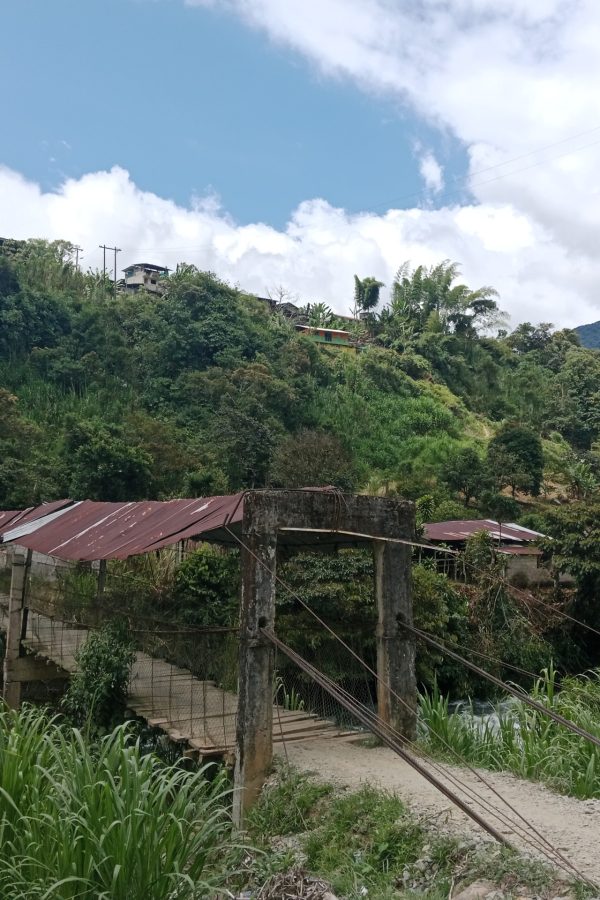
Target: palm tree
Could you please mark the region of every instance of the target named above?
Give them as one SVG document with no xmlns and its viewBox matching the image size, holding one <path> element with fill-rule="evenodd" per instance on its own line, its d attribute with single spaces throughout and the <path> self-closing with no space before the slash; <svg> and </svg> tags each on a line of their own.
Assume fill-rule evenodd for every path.
<svg viewBox="0 0 600 900">
<path fill-rule="evenodd" d="M 445 260 L 437 265 L 429 268 L 420 266 L 411 271 L 410 263 L 406 262 L 399 268 L 393 283 L 391 302 L 381 321 L 388 329 L 392 323 L 397 336 L 411 337 L 425 330 L 437 330 L 467 335 L 475 334 L 478 328 L 487 327 L 497 322 L 501 316 L 496 300 L 497 292 L 487 285 L 474 291 L 464 284 L 453 284 L 460 274 L 458 264 Z"/>
<path fill-rule="evenodd" d="M 322 301 L 318 303 L 308 304 L 306 308 L 308 326 L 320 328 L 329 327 L 332 323 L 334 314 L 330 307 Z"/>
<path fill-rule="evenodd" d="M 380 290 L 384 283 L 370 276 L 362 279 L 355 275 L 354 278 L 355 286 L 353 315 L 355 319 L 362 313 L 366 313 L 375 309 L 379 303 L 380 295 Z"/>
</svg>

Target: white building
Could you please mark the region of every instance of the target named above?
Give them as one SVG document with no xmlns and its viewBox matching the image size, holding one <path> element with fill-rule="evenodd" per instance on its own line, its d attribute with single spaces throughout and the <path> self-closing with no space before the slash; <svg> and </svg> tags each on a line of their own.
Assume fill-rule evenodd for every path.
<svg viewBox="0 0 600 900">
<path fill-rule="evenodd" d="M 147 263 L 138 263 L 130 266 L 124 269 L 124 274 L 123 289 L 129 293 L 136 293 L 140 290 L 144 290 L 152 293 L 159 294 L 163 293 L 165 286 L 165 280 L 170 271 L 165 267 Z"/>
</svg>

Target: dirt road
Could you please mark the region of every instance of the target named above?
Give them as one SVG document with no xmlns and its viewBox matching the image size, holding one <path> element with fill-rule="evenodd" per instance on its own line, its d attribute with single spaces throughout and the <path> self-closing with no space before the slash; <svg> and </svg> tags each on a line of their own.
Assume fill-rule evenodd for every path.
<svg viewBox="0 0 600 900">
<path fill-rule="evenodd" d="M 439 823 L 444 829 L 485 836 L 479 827 L 456 808 L 421 776 L 401 760 L 390 750 L 384 747 L 369 749 L 350 741 L 314 739 L 306 742 L 287 743 L 287 752 L 290 763 L 302 770 L 316 773 L 319 778 L 340 785 L 356 788 L 366 783 L 396 793 L 418 814 Z M 582 873 L 600 885 L 600 800 L 582 801 L 558 795 L 540 785 L 525 781 L 508 774 L 482 772 L 483 777 Z M 484 798 L 495 808 L 504 808 L 491 789 L 483 785 L 473 773 L 457 767 L 447 767 L 469 788 Z M 525 852 L 535 852 L 509 827 L 492 820 L 489 813 L 481 811 L 508 839 L 512 845 Z M 448 786 L 457 791 L 453 784 Z"/>
</svg>

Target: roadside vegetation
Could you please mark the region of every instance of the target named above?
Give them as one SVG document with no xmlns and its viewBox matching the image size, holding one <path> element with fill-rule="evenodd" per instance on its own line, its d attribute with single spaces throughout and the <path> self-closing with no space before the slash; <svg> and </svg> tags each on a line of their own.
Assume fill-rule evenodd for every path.
<svg viewBox="0 0 600 900">
<path fill-rule="evenodd" d="M 0 896 L 5 900 L 56 898 L 62 900 L 157 900 L 208 897 L 232 879 L 241 862 L 240 841 L 232 836 L 228 810 L 227 785 L 222 776 L 208 781 L 205 770 L 190 772 L 178 767 L 166 767 L 151 754 L 144 754 L 121 726 L 99 742 L 90 744 L 79 731 L 60 724 L 32 706 L 16 714 L 0 711 Z"/>
<path fill-rule="evenodd" d="M 282 764 L 266 786 L 260 801 L 250 814 L 249 833 L 252 840 L 265 854 L 250 882 L 250 886 L 283 884 L 286 873 L 294 873 L 297 881 L 311 873 L 329 884 L 334 895 L 351 900 L 367 897 L 376 900 L 418 896 L 432 900 L 444 900 L 476 880 L 487 879 L 512 895 L 531 896 L 551 896 L 567 891 L 567 884 L 557 882 L 555 873 L 540 863 L 527 860 L 492 843 L 457 839 L 415 817 L 396 796 L 368 786 L 356 791 L 342 789 L 326 784 Z M 273 899 L 282 895 L 275 892 L 264 895 Z M 578 887 L 579 896 L 584 896 L 587 889 Z"/>
<path fill-rule="evenodd" d="M 418 821 L 397 797 L 366 787 L 356 792 L 336 789 L 280 764 L 250 814 L 245 837 L 233 833 L 230 818 L 230 794 L 227 776 L 213 767 L 188 770 L 180 764 L 167 765 L 151 752 L 144 752 L 124 726 L 116 729 L 100 740 L 90 742 L 82 733 L 33 707 L 26 707 L 19 713 L 0 712 L 0 895 L 7 900 L 50 900 L 181 900 L 254 895 L 276 900 L 283 884 L 298 889 L 317 879 L 338 896 L 353 900 L 367 896 L 379 900 L 416 893 L 432 900 L 446 898 L 451 886 L 485 878 L 510 889 L 550 890 L 557 878 L 549 869 L 486 843 L 466 841 L 434 833 L 426 823 Z"/>
<path fill-rule="evenodd" d="M 453 751 L 472 765 L 498 771 L 510 771 L 523 778 L 542 782 L 556 791 L 582 799 L 600 798 L 600 748 L 586 739 L 575 734 L 517 699 L 502 702 L 484 715 L 476 714 L 472 705 L 465 704 L 453 712 L 447 699 L 435 690 L 421 696 L 419 709 L 422 744 L 426 750 L 453 762 L 457 761 Z M 545 707 L 561 715 L 600 740 L 600 669 L 575 677 L 566 677 L 558 685 L 555 671 L 549 670 L 535 684 L 529 696 Z"/>
</svg>

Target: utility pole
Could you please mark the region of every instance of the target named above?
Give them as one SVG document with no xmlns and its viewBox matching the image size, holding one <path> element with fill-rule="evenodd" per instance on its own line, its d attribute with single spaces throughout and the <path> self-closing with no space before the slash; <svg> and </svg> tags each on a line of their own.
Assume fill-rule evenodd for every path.
<svg viewBox="0 0 600 900">
<path fill-rule="evenodd" d="M 117 252 L 121 252 L 121 248 L 117 248 L 116 245 L 113 249 L 114 253 L 114 297 L 116 300 L 117 288 Z"/>
<path fill-rule="evenodd" d="M 114 276 L 113 291 L 116 299 L 117 281 L 117 253 L 121 252 L 121 248 L 111 247 L 104 245 L 99 245 L 100 249 L 103 249 L 103 284 L 105 283 L 106 275 L 106 251 L 109 250 L 114 252 Z"/>
<path fill-rule="evenodd" d="M 106 249 L 107 249 L 106 245 L 99 245 L 101 250 L 102 248 L 103 250 L 103 285 L 105 281 L 106 271 Z"/>
<path fill-rule="evenodd" d="M 84 249 L 76 245 L 72 248 L 75 253 L 76 257 L 75 262 L 75 267 L 76 271 L 79 271 L 79 253 Z"/>
</svg>

